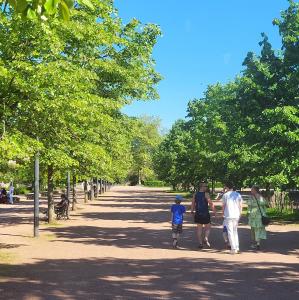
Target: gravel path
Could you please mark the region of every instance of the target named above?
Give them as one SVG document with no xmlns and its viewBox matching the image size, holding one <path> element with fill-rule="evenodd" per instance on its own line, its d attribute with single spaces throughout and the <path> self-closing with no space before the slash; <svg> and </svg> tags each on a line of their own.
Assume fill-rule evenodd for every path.
<svg viewBox="0 0 299 300">
<path fill-rule="evenodd" d="M 99 200 L 79 205 L 77 211 L 71 213 L 71 221 L 60 221 L 54 226 L 41 225 L 40 238 L 36 239 L 32 238 L 32 201 L 22 201 L 19 205 L 0 205 L 0 299 L 26 300 L 30 299 L 86 299 L 213 299 L 299 299 L 299 225 L 272 225 L 268 227 L 269 237 L 261 252 L 257 253 L 249 250 L 250 234 L 247 224 L 241 224 L 239 232 L 242 255 L 230 255 L 223 248 L 221 225 L 214 225 L 211 234 L 212 249 L 197 250 L 194 227 L 190 214 L 186 214 L 181 250 L 171 250 L 170 209 L 174 196 L 160 189 L 136 187 L 114 187 L 111 191 L 101 196 Z M 221 224 L 221 218 L 212 220 L 217 224 Z M 189 203 L 185 203 L 189 211 Z"/>
</svg>

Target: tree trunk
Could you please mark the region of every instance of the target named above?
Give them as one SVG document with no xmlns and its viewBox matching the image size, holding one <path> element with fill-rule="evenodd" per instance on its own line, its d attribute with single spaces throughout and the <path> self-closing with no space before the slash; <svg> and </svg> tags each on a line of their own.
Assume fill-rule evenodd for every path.
<svg viewBox="0 0 299 300">
<path fill-rule="evenodd" d="M 138 170 L 138 185 L 141 185 L 141 170 Z"/>
<path fill-rule="evenodd" d="M 215 195 L 215 181 L 216 180 L 212 179 L 212 195 Z"/>
<path fill-rule="evenodd" d="M 91 196 L 91 201 L 95 200 L 94 199 L 94 189 L 93 180 L 91 180 L 90 183 L 90 196 L 91 194 L 90 198 Z"/>
<path fill-rule="evenodd" d="M 48 166 L 48 189 L 47 187 L 48 193 L 48 223 L 52 223 L 54 219 L 54 207 L 53 190 L 53 177 L 54 173 L 53 166 L 49 165 L 51 166 Z"/>
<path fill-rule="evenodd" d="M 103 187 L 103 182 L 101 178 L 100 181 L 100 194 L 104 193 L 103 192 L 103 189 L 102 191 Z"/>
<path fill-rule="evenodd" d="M 97 199 L 99 194 L 99 182 L 97 177 L 96 179 L 96 183 L 95 196 L 96 200 Z"/>
<path fill-rule="evenodd" d="M 77 202 L 76 185 L 76 176 L 77 175 L 73 174 L 72 183 L 73 198 L 72 201 L 72 209 L 73 211 L 76 210 Z"/>
<path fill-rule="evenodd" d="M 87 203 L 88 201 L 88 187 L 86 179 L 84 182 L 84 203 Z"/>
</svg>

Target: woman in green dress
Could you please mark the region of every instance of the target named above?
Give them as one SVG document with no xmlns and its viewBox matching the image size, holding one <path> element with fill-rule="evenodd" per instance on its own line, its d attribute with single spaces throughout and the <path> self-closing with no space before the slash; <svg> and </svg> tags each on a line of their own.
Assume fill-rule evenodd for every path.
<svg viewBox="0 0 299 300">
<path fill-rule="evenodd" d="M 260 250 L 260 244 L 262 239 L 266 239 L 267 237 L 265 227 L 262 223 L 262 219 L 261 212 L 263 216 L 266 216 L 266 203 L 265 199 L 261 196 L 258 186 L 254 186 L 251 188 L 251 192 L 252 196 L 251 201 L 248 202 L 248 223 L 251 228 L 251 233 L 252 243 L 251 247 L 257 250 Z"/>
</svg>

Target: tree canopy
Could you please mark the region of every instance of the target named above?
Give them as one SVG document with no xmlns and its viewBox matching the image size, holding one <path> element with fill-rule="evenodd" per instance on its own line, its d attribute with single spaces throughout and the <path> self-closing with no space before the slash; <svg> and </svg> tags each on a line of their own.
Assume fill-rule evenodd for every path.
<svg viewBox="0 0 299 300">
<path fill-rule="evenodd" d="M 244 60 L 242 73 L 234 80 L 226 84 L 217 83 L 208 87 L 203 98 L 190 101 L 187 108 L 188 115 L 187 119 L 176 123 L 160 146 L 157 156 L 157 168 L 161 179 L 173 184 L 189 184 L 196 185 L 199 180 L 212 179 L 222 182 L 226 180 L 234 181 L 237 186 L 245 186 L 255 183 L 268 187 L 296 187 L 299 183 L 299 72 L 299 4 L 293 1 L 289 1 L 289 8 L 281 13 L 281 19 L 274 19 L 273 24 L 278 27 L 282 42 L 282 47 L 280 51 L 273 50 L 266 34 L 262 32 L 261 49 L 260 55 L 249 52 Z"/>
</svg>

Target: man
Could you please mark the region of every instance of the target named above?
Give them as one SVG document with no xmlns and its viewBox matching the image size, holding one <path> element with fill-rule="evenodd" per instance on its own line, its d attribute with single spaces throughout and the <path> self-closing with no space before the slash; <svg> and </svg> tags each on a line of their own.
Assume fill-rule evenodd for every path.
<svg viewBox="0 0 299 300">
<path fill-rule="evenodd" d="M 197 235 L 199 243 L 199 247 L 197 248 L 203 249 L 203 242 L 210 249 L 210 244 L 208 239 L 210 231 L 211 225 L 210 215 L 209 210 L 209 205 L 216 216 L 216 211 L 213 202 L 211 201 L 209 193 L 207 192 L 208 186 L 206 182 L 201 182 L 199 187 L 200 187 L 199 191 L 194 194 L 193 196 L 191 208 L 191 213 L 193 214 L 195 209 L 194 221 L 197 225 Z M 203 238 L 203 228 L 204 230 L 204 241 Z"/>
<path fill-rule="evenodd" d="M 242 199 L 241 195 L 237 192 L 233 190 L 233 184 L 229 182 L 225 184 L 227 191 L 223 196 L 222 199 L 223 204 L 222 211 L 224 219 L 224 223 L 227 229 L 228 237 L 230 243 L 231 249 L 231 254 L 240 253 L 239 250 L 238 228 L 238 224 L 242 211 Z"/>
</svg>

